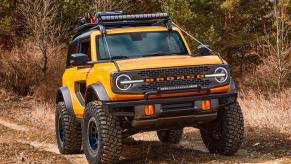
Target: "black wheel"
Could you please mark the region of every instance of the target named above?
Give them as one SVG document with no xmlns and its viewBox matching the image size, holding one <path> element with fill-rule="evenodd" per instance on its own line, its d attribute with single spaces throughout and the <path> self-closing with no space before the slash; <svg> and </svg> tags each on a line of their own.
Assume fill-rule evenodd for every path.
<svg viewBox="0 0 291 164">
<path fill-rule="evenodd" d="M 183 129 L 179 129 L 175 130 L 161 130 L 157 131 L 157 135 L 159 139 L 162 143 L 177 144 L 181 141 L 183 134 Z"/>
<path fill-rule="evenodd" d="M 82 141 L 81 140 L 81 122 L 77 121 L 75 117 L 70 114 L 66 108 L 64 102 L 59 102 L 56 107 L 55 120 L 55 127 L 57 142 L 59 150 L 61 154 L 73 154 L 80 153 Z"/>
<path fill-rule="evenodd" d="M 120 155 L 122 147 L 122 140 L 121 129 L 119 123 L 120 122 L 109 113 L 105 112 L 99 104 L 95 101 L 94 101 L 87 104 L 85 109 L 82 127 L 82 132 L 83 144 L 84 152 L 89 163 L 113 163 L 118 162 Z"/>
<path fill-rule="evenodd" d="M 227 155 L 229 156 L 235 154 L 239 149 L 243 139 L 244 132 L 244 128 L 243 115 L 240 106 L 240 105 L 236 102 L 219 110 L 217 120 L 206 125 L 201 128 L 200 131 L 202 139 L 205 145 L 211 153 L 218 153 L 223 155 Z"/>
</svg>

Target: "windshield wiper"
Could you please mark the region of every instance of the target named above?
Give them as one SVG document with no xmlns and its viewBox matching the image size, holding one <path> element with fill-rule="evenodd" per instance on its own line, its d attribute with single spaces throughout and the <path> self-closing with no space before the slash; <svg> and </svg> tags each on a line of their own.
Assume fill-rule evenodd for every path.
<svg viewBox="0 0 291 164">
<path fill-rule="evenodd" d="M 128 58 L 130 57 L 124 56 L 114 56 L 110 58 L 113 59 L 123 59 Z"/>
</svg>

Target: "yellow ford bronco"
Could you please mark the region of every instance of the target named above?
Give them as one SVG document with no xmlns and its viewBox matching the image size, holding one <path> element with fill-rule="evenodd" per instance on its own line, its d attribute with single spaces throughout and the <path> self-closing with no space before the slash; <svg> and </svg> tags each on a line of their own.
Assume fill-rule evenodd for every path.
<svg viewBox="0 0 291 164">
<path fill-rule="evenodd" d="M 171 22 L 167 13 L 126 15 L 121 12 L 98 12 L 95 19 L 88 19 L 92 22 L 84 21 L 75 29 L 76 33 L 69 46 L 66 69 L 62 78 L 62 86 L 57 90 L 55 121 L 56 135 L 59 151 L 63 154 L 79 153 L 82 146 L 87 159 L 91 163 L 111 163 L 118 162 L 122 149 L 123 139 L 140 132 L 151 131 L 156 131 L 158 139 L 163 143 L 176 144 L 182 139 L 183 127 L 192 127 L 200 129 L 201 136 L 205 145 L 211 153 L 217 153 L 225 155 L 232 155 L 237 152 L 242 142 L 244 130 L 243 119 L 241 109 L 236 99 L 237 95 L 235 85 L 230 74 L 229 65 L 219 56 L 213 55 L 208 47 L 204 45 L 200 45 L 195 53 L 191 53 L 190 49 L 180 29 Z"/>
</svg>

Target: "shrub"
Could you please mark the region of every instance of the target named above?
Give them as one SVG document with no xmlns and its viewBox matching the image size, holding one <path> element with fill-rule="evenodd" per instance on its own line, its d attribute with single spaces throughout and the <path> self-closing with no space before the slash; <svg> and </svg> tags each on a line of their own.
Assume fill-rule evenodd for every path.
<svg viewBox="0 0 291 164">
<path fill-rule="evenodd" d="M 59 84 L 61 75 L 64 68 L 64 53 L 60 51 L 48 57 L 48 69 L 46 74 L 47 78 L 42 70 L 42 61 L 43 61 L 41 53 L 32 41 L 26 40 L 24 46 L 14 48 L 10 51 L 6 51 L 2 50 L 0 53 L 0 78 L 3 79 L 0 83 L 5 88 L 23 96 L 32 95 L 42 99 L 53 98 L 56 89 Z"/>
</svg>

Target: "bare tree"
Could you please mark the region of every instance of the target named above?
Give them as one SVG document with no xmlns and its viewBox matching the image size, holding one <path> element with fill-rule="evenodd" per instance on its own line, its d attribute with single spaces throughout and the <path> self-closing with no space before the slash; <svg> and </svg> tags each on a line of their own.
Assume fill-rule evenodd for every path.
<svg viewBox="0 0 291 164">
<path fill-rule="evenodd" d="M 94 0 L 94 1 L 97 11 L 104 11 L 119 10 L 119 9 L 126 10 L 131 7 L 132 7 L 132 3 L 131 5 L 128 0 L 127 1 L 125 0 Z"/>
<path fill-rule="evenodd" d="M 56 57 L 59 57 L 60 51 L 64 48 L 64 44 L 61 42 L 62 36 L 66 28 L 62 26 L 56 21 L 58 16 L 57 7 L 53 0 L 23 0 L 18 6 L 18 11 L 22 19 L 20 20 L 27 34 L 27 36 L 36 47 L 39 51 L 40 58 L 40 62 L 39 62 L 41 70 L 43 74 L 43 78 L 46 90 L 47 90 L 48 73 L 48 69 L 51 59 L 51 63 L 55 62 Z"/>
<path fill-rule="evenodd" d="M 271 33 L 268 33 L 267 37 L 263 41 L 260 45 L 261 53 L 259 54 L 264 64 L 257 69 L 261 77 L 260 79 L 265 79 L 264 82 L 260 81 L 259 83 L 265 83 L 267 88 L 271 89 L 271 86 L 275 86 L 276 91 L 282 91 L 288 84 L 288 79 L 290 79 L 291 71 L 291 45 L 290 38 L 291 26 L 290 22 L 288 23 L 289 18 L 287 14 L 288 4 L 291 2 L 288 0 L 282 1 L 276 0 L 272 3 L 274 3 L 274 8 L 273 12 L 275 32 Z"/>
</svg>

